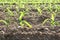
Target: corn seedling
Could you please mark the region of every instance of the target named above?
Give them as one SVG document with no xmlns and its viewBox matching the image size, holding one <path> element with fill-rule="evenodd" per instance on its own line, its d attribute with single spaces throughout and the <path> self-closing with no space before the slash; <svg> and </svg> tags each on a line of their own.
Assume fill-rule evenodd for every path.
<svg viewBox="0 0 60 40">
<path fill-rule="evenodd" d="M 24 4 L 22 3 L 20 3 L 19 7 L 22 8 L 24 8 Z"/>
<path fill-rule="evenodd" d="M 38 11 L 40 16 L 41 14 L 42 16 L 42 11 L 40 7 L 39 8 L 39 4 L 38 7 L 36 4 L 35 7 Z"/>
<path fill-rule="evenodd" d="M 17 4 L 20 8 L 24 8 L 24 4 L 19 1 L 18 0 Z"/>
<path fill-rule="evenodd" d="M 19 21 L 21 22 L 19 23 L 23 28 L 24 24 L 23 21 Z"/>
<path fill-rule="evenodd" d="M 30 29 L 31 28 L 33 27 L 27 22 L 28 21 L 22 20 L 23 16 L 25 16 L 25 13 L 24 12 L 20 12 L 20 18 L 19 16 L 20 25 L 23 27 L 26 23 L 27 27 L 28 25 Z"/>
<path fill-rule="evenodd" d="M 19 20 L 22 21 L 22 19 L 25 15 L 25 13 L 24 12 L 20 12 L 20 15 Z"/>
<path fill-rule="evenodd" d="M 42 24 L 43 25 L 48 21 L 51 19 L 45 19 Z"/>
<path fill-rule="evenodd" d="M 4 7 L 4 2 L 3 5 Z"/>
<path fill-rule="evenodd" d="M 55 21 L 56 13 L 52 13 L 51 16 L 50 20 L 49 18 L 44 20 L 45 21 L 41 24 L 43 25 L 48 21 L 50 21 L 51 25 L 52 26 L 54 26 L 59 23 Z"/>
<path fill-rule="evenodd" d="M 8 25 L 8 23 L 4 20 L 0 20 L 0 22 L 2 22 L 6 25 Z"/>
<path fill-rule="evenodd" d="M 30 28 L 32 28 L 32 26 L 30 25 L 31 24 L 24 20 L 22 21 Z"/>
<path fill-rule="evenodd" d="M 55 5 L 56 11 L 60 10 L 60 5 Z"/>
<path fill-rule="evenodd" d="M 54 14 L 51 14 L 51 25 L 55 25 L 55 21 L 56 13 L 52 13 Z"/>
<path fill-rule="evenodd" d="M 8 7 L 7 10 L 9 13 L 7 13 L 11 16 L 14 16 L 14 14 Z"/>
<path fill-rule="evenodd" d="M 51 13 L 52 11 L 52 4 L 50 3 L 49 2 L 48 9 Z"/>
<path fill-rule="evenodd" d="M 40 15 L 42 15 L 42 11 L 41 8 L 37 8 L 38 11 Z"/>
<path fill-rule="evenodd" d="M 16 6 L 16 11 L 19 12 L 19 8 L 20 7 Z"/>
</svg>

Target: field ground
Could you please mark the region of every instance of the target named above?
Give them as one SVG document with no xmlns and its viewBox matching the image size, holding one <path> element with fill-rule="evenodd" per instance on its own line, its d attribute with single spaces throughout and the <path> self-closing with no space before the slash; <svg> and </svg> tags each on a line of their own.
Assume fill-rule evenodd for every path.
<svg viewBox="0 0 60 40">
<path fill-rule="evenodd" d="M 36 3 L 34 2 L 39 3 L 51 3 L 49 2 L 54 3 L 60 3 L 60 0 L 32 0 L 34 1 L 30 0 L 0 0 L 0 2 L 22 2 L 23 4 L 23 2 L 27 3 L 31 2 L 32 3 Z"/>
<path fill-rule="evenodd" d="M 49 6 L 50 4 L 49 4 L 50 1 L 47 0 L 46 2 L 48 1 L 48 3 L 44 4 L 45 1 L 43 2 L 43 0 L 41 1 L 41 0 L 38 1 L 37 3 L 35 2 L 35 3 L 33 3 L 34 0 L 32 1 L 32 0 L 31 1 L 32 1 L 32 3 L 30 3 L 27 0 L 23 0 L 22 4 L 19 5 L 19 2 L 18 5 L 14 3 L 15 1 L 13 3 L 11 6 L 9 3 L 5 3 L 3 4 L 2 3 L 0 4 L 0 20 L 6 20 L 1 22 L 0 22 L 0 40 L 60 40 L 60 2 L 59 2 L 60 0 L 56 0 L 56 1 L 54 0 L 55 1 L 55 3 L 51 3 L 51 6 Z M 19 24 L 21 22 L 18 19 L 20 17 L 21 14 L 20 14 L 20 12 L 23 12 L 27 14 L 24 16 L 23 17 L 22 20 L 24 20 L 28 22 L 32 25 L 32 28 L 29 28 L 27 25 L 24 25 L 23 27 Z M 53 22 L 51 20 L 47 21 L 43 26 L 42 23 L 44 22 L 45 19 L 50 19 L 51 18 L 52 19 L 53 18 L 53 20 L 54 20 Z M 55 16 L 55 20 L 54 17 L 52 16 L 52 18 L 51 18 L 51 14 L 55 13 L 57 15 Z M 55 21 L 59 23 L 58 25 L 54 25 L 54 21 Z M 7 2 L 3 0 L 2 1 L 0 0 L 1 2 Z M 52 22 L 53 26 L 52 27 L 50 22 Z M 8 23 L 8 25 L 4 25 Z M 26 2 L 26 3 L 23 3 L 23 2 Z M 43 3 L 40 3 L 40 2 L 43 2 Z M 9 10 L 6 9 L 9 8 Z M 56 7 L 56 5 L 58 6 Z M 40 11 L 39 9 L 41 9 Z M 11 0 L 10 1 L 11 2 Z M 21 2 L 21 0 L 20 1 Z M 7 21 L 5 22 L 5 21 Z M 17 0 L 16 0 L 17 1 Z M 52 1 L 53 2 L 53 1 Z M 28 2 L 28 3 L 27 2 Z M 22 5 L 23 5 L 23 6 Z M 9 11 L 10 10 L 10 11 Z M 38 10 L 39 10 L 39 11 Z M 42 14 L 42 15 L 41 15 Z M 7 23 L 6 23 L 7 22 Z"/>
</svg>

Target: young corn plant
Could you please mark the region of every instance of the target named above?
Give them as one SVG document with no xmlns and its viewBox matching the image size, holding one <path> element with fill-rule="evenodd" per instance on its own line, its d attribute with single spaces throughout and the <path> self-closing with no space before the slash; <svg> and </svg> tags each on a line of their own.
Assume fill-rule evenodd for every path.
<svg viewBox="0 0 60 40">
<path fill-rule="evenodd" d="M 4 7 L 4 3 L 2 3 L 3 5 Z"/>
<path fill-rule="evenodd" d="M 40 15 L 42 15 L 42 11 L 41 8 L 37 8 L 38 11 Z"/>
<path fill-rule="evenodd" d="M 0 20 L 0 22 L 2 22 L 6 25 L 8 25 L 8 23 L 4 20 Z"/>
<path fill-rule="evenodd" d="M 22 3 L 20 3 L 19 6 L 20 8 L 24 8 L 24 4 Z"/>
<path fill-rule="evenodd" d="M 54 26 L 55 25 L 55 21 L 56 13 L 52 13 L 54 14 L 51 14 L 51 19 L 50 17 L 51 21 L 51 26 Z"/>
<path fill-rule="evenodd" d="M 9 13 L 7 13 L 11 16 L 14 16 L 14 14 L 8 7 L 7 10 Z"/>
<path fill-rule="evenodd" d="M 24 8 L 24 4 L 19 0 L 15 3 L 21 8 Z"/>
<path fill-rule="evenodd" d="M 36 3 L 35 7 L 39 13 L 39 15 L 42 15 L 42 11 L 40 6 L 39 5 L 38 3 L 38 7 Z"/>
<path fill-rule="evenodd" d="M 41 24 L 43 25 L 48 21 L 50 21 L 52 27 L 53 26 L 60 24 L 59 23 L 55 21 L 56 13 L 52 13 L 51 16 L 50 20 L 49 18 L 44 20 L 45 21 Z"/>
<path fill-rule="evenodd" d="M 25 13 L 24 12 L 20 12 L 20 17 L 19 18 L 20 24 L 22 27 L 26 24 L 29 28 L 33 28 L 32 27 L 27 21 L 23 20 L 22 19 L 24 15 L 25 17 Z"/>
<path fill-rule="evenodd" d="M 60 10 L 60 5 L 55 5 L 56 11 Z"/>
<path fill-rule="evenodd" d="M 48 9 L 51 13 L 52 11 L 52 4 L 50 3 L 49 2 Z"/>
</svg>

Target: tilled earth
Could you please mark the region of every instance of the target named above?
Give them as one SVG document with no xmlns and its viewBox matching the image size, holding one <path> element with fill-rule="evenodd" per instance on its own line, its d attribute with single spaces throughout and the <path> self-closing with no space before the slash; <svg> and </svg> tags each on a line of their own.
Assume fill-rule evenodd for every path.
<svg viewBox="0 0 60 40">
<path fill-rule="evenodd" d="M 0 4 L 0 20 L 5 20 L 9 22 L 9 25 L 8 26 L 3 23 L 0 23 L 0 40 L 60 40 L 60 26 L 59 25 L 52 27 L 51 27 L 49 22 L 42 26 L 41 24 L 45 19 L 50 18 L 50 14 L 47 13 L 51 13 L 46 11 L 48 10 L 42 9 L 44 11 L 42 13 L 44 14 L 40 16 L 38 13 L 38 12 L 31 4 L 27 5 L 25 5 L 25 7 L 27 8 L 22 8 L 18 8 L 19 10 L 15 10 L 18 9 L 15 7 L 18 7 L 16 4 L 12 5 L 9 6 L 9 4 L 5 4 L 5 5 Z M 32 26 L 32 28 L 31 29 L 26 26 L 23 28 L 19 25 L 19 20 L 18 22 L 19 14 L 20 11 L 25 11 L 27 15 L 23 17 L 23 20 L 25 20 L 29 22 Z M 10 9 L 14 14 L 14 16 L 10 16 L 8 13 L 10 12 L 7 12 L 6 8 L 9 7 L 10 7 Z M 60 22 L 60 13 L 59 15 L 60 11 L 56 12 L 59 14 L 57 15 L 55 20 L 59 22 Z M 28 11 L 26 11 L 27 10 L 25 9 L 28 8 Z M 42 4 L 41 6 L 43 6 Z"/>
</svg>

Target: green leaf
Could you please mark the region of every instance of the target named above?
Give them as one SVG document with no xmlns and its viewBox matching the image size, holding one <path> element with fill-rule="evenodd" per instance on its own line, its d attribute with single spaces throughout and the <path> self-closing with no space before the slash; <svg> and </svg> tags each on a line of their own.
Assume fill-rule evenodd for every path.
<svg viewBox="0 0 60 40">
<path fill-rule="evenodd" d="M 22 22 L 21 20 L 20 24 L 23 28 L 24 25 L 23 20 Z"/>
<path fill-rule="evenodd" d="M 24 23 L 28 26 L 30 27 L 28 28 L 32 28 L 32 27 L 27 21 L 23 20 Z"/>
<path fill-rule="evenodd" d="M 10 16 L 14 16 L 14 13 L 13 12 L 8 9 L 10 8 L 7 8 L 8 11 Z"/>
<path fill-rule="evenodd" d="M 25 14 L 24 12 L 20 12 L 19 22 L 20 21 L 22 21 L 22 19 Z"/>
<path fill-rule="evenodd" d="M 51 16 L 51 20 L 54 21 L 55 19 L 56 13 L 52 13 Z"/>
<path fill-rule="evenodd" d="M 42 24 L 43 25 L 49 20 L 51 19 L 45 19 Z"/>
<path fill-rule="evenodd" d="M 0 20 L 0 22 L 2 22 L 6 24 L 7 26 L 8 23 L 4 20 Z"/>
</svg>

